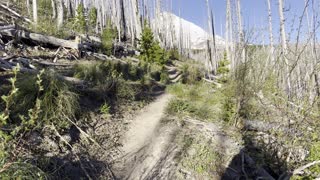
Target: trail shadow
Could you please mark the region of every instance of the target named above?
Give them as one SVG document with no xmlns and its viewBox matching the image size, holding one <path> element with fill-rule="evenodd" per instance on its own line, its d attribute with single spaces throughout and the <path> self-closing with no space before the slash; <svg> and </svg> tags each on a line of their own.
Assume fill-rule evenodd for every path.
<svg viewBox="0 0 320 180">
<path fill-rule="evenodd" d="M 244 146 L 236 156 L 234 156 L 232 160 L 229 164 L 222 176 L 221 180 L 229 180 L 238 179 L 242 180 L 251 179 L 257 180 L 256 179 L 270 180 L 275 179 L 280 180 L 289 179 L 290 177 L 288 173 L 288 164 L 283 158 L 279 157 L 278 150 L 274 147 L 270 141 L 267 142 L 262 139 L 256 138 L 259 137 L 259 132 L 252 132 L 248 131 L 244 133 L 243 138 Z"/>
<path fill-rule="evenodd" d="M 107 164 L 92 157 L 87 154 L 81 154 L 76 156 L 73 154 L 68 154 L 64 156 L 42 157 L 35 163 L 41 163 L 45 162 L 45 166 L 42 166 L 41 169 L 48 174 L 48 179 L 68 179 L 72 180 L 85 179 L 98 179 L 102 177 L 107 177 L 110 179 L 115 179 Z"/>
<path fill-rule="evenodd" d="M 83 90 L 79 91 L 80 97 L 80 105 L 83 112 L 95 112 L 100 109 L 100 107 L 106 102 L 110 107 L 110 114 L 114 114 L 118 112 L 118 107 L 123 104 L 142 101 L 147 102 L 151 102 L 159 96 L 164 93 L 166 87 L 155 82 L 147 85 L 143 85 L 139 83 L 123 84 L 121 86 L 127 86 L 122 89 L 116 86 L 120 86 L 119 84 L 115 84 L 112 88 L 96 87 L 90 88 Z M 131 92 L 129 92 L 133 89 L 135 89 Z M 128 91 L 128 95 L 127 92 L 122 91 Z M 125 83 L 127 82 L 122 82 Z"/>
</svg>

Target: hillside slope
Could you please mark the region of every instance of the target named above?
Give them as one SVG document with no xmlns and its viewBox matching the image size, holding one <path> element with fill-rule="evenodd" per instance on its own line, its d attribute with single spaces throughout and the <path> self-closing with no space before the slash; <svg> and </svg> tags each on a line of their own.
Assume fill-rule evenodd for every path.
<svg viewBox="0 0 320 180">
<path fill-rule="evenodd" d="M 177 40 L 180 38 L 180 34 L 182 33 L 185 40 L 185 41 L 190 37 L 190 42 L 191 49 L 205 49 L 206 47 L 207 41 L 210 36 L 210 34 L 199 26 L 176 15 L 168 12 L 162 12 L 156 19 L 156 25 L 162 35 L 163 37 L 167 36 L 167 33 L 169 33 L 169 28 L 174 33 L 173 37 Z M 219 45 L 223 45 L 225 44 L 225 40 L 220 36 L 216 36 L 216 44 Z M 155 24 L 153 21 L 153 26 L 155 26 Z M 178 42 L 179 41 L 174 41 L 174 42 Z M 170 22 L 172 23 L 167 23 Z"/>
</svg>

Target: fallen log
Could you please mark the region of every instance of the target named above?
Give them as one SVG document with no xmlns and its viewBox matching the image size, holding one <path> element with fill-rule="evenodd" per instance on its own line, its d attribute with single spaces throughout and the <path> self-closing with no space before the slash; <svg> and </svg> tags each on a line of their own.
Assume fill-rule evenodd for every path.
<svg viewBox="0 0 320 180">
<path fill-rule="evenodd" d="M 0 69 L 4 70 L 8 70 L 12 69 L 12 66 L 10 65 L 11 64 L 6 61 L 0 58 Z"/>
<path fill-rule="evenodd" d="M 29 19 L 25 17 L 24 17 L 15 11 L 11 9 L 5 5 L 4 4 L 0 4 L 0 8 L 2 8 L 8 11 L 12 14 L 19 18 L 20 18 L 29 23 L 33 22 Z"/>
<path fill-rule="evenodd" d="M 300 175 L 304 173 L 302 172 L 306 169 L 318 164 L 320 164 L 320 160 L 316 161 L 314 161 L 303 166 L 298 168 L 299 169 L 295 169 L 292 173 L 292 175 Z"/>
<path fill-rule="evenodd" d="M 15 27 L 15 25 L 8 25 L 4 26 L 0 26 L 0 31 L 3 30 L 10 29 L 14 29 Z"/>
<path fill-rule="evenodd" d="M 57 78 L 64 81 L 68 82 L 73 85 L 80 86 L 82 86 L 86 84 L 85 81 L 77 78 L 64 76 L 57 74 Z M 5 71 L 11 71 L 13 70 L 15 66 L 14 66 L 0 58 L 0 69 L 1 69 Z M 20 67 L 19 70 L 19 72 L 24 73 L 36 74 L 40 72 L 36 69 L 30 69 L 22 67 Z"/>
<path fill-rule="evenodd" d="M 221 88 L 222 86 L 223 85 L 215 81 L 204 78 L 203 79 L 203 80 L 209 83 L 211 83 L 217 86 L 217 88 Z"/>
<path fill-rule="evenodd" d="M 47 66 L 53 66 L 68 67 L 75 65 L 73 64 L 58 63 L 50 62 L 46 61 L 34 60 L 34 62 L 40 65 Z"/>
<path fill-rule="evenodd" d="M 57 38 L 52 36 L 48 36 L 40 34 L 28 32 L 23 30 L 10 29 L 6 29 L 4 30 L 0 30 L 0 34 L 5 36 L 14 37 L 31 40 L 36 42 L 45 44 L 49 44 L 60 47 L 70 48 L 74 49 L 78 49 L 82 48 L 82 45 L 77 43 L 73 41 L 66 40 Z"/>
<path fill-rule="evenodd" d="M 104 54 L 97 53 L 91 52 L 87 52 L 87 55 L 90 56 L 91 56 L 103 61 L 107 60 L 112 61 L 117 61 L 123 64 L 127 64 L 129 63 L 125 61 L 117 58 L 113 56 L 108 56 Z"/>
</svg>

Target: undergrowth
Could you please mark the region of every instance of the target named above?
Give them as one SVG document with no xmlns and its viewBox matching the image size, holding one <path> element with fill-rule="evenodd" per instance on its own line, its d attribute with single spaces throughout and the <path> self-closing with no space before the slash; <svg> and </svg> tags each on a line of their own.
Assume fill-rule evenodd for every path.
<svg viewBox="0 0 320 180">
<path fill-rule="evenodd" d="M 232 97 L 234 97 L 233 92 L 231 86 L 227 86 L 221 89 L 216 89 L 214 85 L 207 83 L 203 82 L 199 82 L 191 85 L 183 84 L 175 84 L 168 87 L 168 92 L 177 96 L 171 101 L 170 101 L 167 109 L 167 113 L 173 115 L 180 116 L 189 116 L 197 118 L 204 121 L 218 121 L 225 120 L 226 122 L 230 122 L 233 120 L 235 113 L 235 108 L 234 101 Z"/>
<path fill-rule="evenodd" d="M 17 120 L 20 117 L 26 117 L 28 114 L 30 109 L 35 106 L 38 102 L 36 101 L 42 102 L 39 106 L 39 116 L 37 121 L 35 124 L 36 127 L 41 128 L 47 124 L 51 124 L 52 123 L 56 126 L 60 128 L 68 128 L 70 125 L 69 119 L 74 119 L 79 109 L 78 96 L 72 89 L 70 85 L 62 80 L 53 72 L 49 71 L 46 71 L 42 74 L 41 79 L 42 89 L 39 94 L 37 88 L 38 85 L 33 82 L 36 82 L 37 76 L 32 75 L 28 75 L 18 76 L 17 87 L 19 90 L 15 98 L 15 102 L 16 106 L 12 109 L 13 113 L 12 118 Z"/>
<path fill-rule="evenodd" d="M 210 141 L 206 141 L 207 137 L 197 136 L 196 137 L 190 136 L 184 136 L 183 142 L 183 150 L 181 155 L 182 160 L 179 165 L 184 169 L 185 169 L 193 173 L 195 177 L 200 179 L 205 178 L 215 178 L 217 174 L 221 174 L 223 170 L 221 166 L 223 162 L 223 155 L 216 151 L 214 147 Z"/>
<path fill-rule="evenodd" d="M 183 65 L 179 67 L 179 69 L 182 75 L 181 82 L 184 84 L 192 84 L 198 82 L 204 77 L 205 71 L 202 67 L 201 69 L 201 65 L 195 62 L 191 61 L 186 61 Z"/>
<path fill-rule="evenodd" d="M 20 123 L 13 123 L 12 115 L 13 113 L 12 109 L 16 103 L 15 97 L 19 94 L 21 90 L 16 85 L 19 66 L 14 70 L 14 77 L 10 78 L 11 88 L 7 95 L 2 95 L 1 98 L 4 103 L 4 109 L 1 109 L 0 114 L 0 177 L 3 179 L 46 179 L 47 177 L 46 173 L 44 172 L 31 162 L 28 157 L 24 148 L 21 144 L 21 138 L 34 127 L 35 127 L 38 122 L 41 111 L 40 109 L 42 103 L 38 96 L 36 97 L 34 106 L 29 109 L 27 117 L 20 116 Z M 42 79 L 43 71 L 41 71 L 33 83 L 35 83 L 37 87 L 35 91 L 39 96 L 44 90 Z"/>
</svg>

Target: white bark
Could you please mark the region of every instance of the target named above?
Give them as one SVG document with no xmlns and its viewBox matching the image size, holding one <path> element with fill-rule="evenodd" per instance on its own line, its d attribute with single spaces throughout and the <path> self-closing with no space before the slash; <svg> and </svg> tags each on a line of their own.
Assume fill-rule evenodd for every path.
<svg viewBox="0 0 320 180">
<path fill-rule="evenodd" d="M 271 5 L 270 0 L 267 0 L 268 8 L 268 14 L 269 28 L 269 32 L 270 48 L 270 59 L 271 63 L 274 63 L 274 46 L 273 33 L 272 20 L 272 16 Z"/>
<path fill-rule="evenodd" d="M 239 41 L 241 53 L 240 58 L 241 56 L 241 62 L 244 63 L 245 61 L 245 50 L 244 35 L 242 21 L 241 8 L 241 4 L 240 0 L 237 0 L 237 11 L 238 27 L 238 31 Z"/>
<path fill-rule="evenodd" d="M 214 33 L 212 17 L 210 7 L 209 2 L 210 1 L 206 0 L 207 11 L 208 19 L 208 23 L 209 33 L 213 36 L 210 36 L 208 43 L 208 58 L 209 68 L 211 73 L 215 73 L 215 65 L 214 61 L 215 62 L 213 50 Z"/>
<path fill-rule="evenodd" d="M 37 5 L 38 7 L 37 0 L 32 0 L 33 4 L 32 3 L 33 7 L 33 21 L 36 26 L 38 22 L 38 9 Z"/>
<path fill-rule="evenodd" d="M 54 20 L 57 16 L 57 13 L 56 4 L 55 0 L 51 0 L 52 12 L 52 17 Z"/>
<path fill-rule="evenodd" d="M 283 0 L 279 0 L 279 11 L 280 23 L 280 27 L 281 41 L 282 49 L 282 53 L 286 54 L 287 52 L 286 34 L 285 31 L 285 20 L 283 12 Z"/>
<path fill-rule="evenodd" d="M 64 11 L 63 4 L 62 0 L 57 0 L 57 13 L 58 13 L 57 17 L 58 15 L 57 20 L 57 26 L 59 29 L 63 26 L 64 16 Z"/>
<path fill-rule="evenodd" d="M 30 0 L 26 0 L 26 4 L 27 10 L 29 17 L 31 15 L 30 4 Z"/>
<path fill-rule="evenodd" d="M 286 59 L 287 51 L 286 35 L 285 28 L 285 20 L 283 12 L 283 0 L 279 0 L 279 7 L 280 25 L 281 42 L 282 46 L 282 57 L 284 60 L 286 69 L 286 73 L 284 74 L 285 78 L 287 91 L 290 99 L 291 95 L 291 76 L 289 64 L 287 58 Z"/>
</svg>

